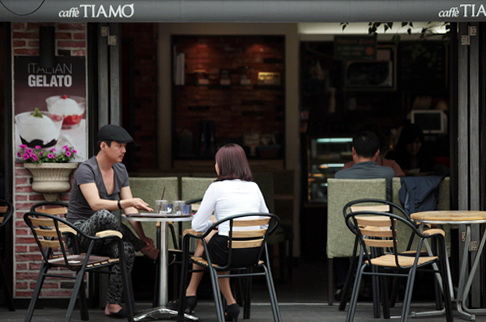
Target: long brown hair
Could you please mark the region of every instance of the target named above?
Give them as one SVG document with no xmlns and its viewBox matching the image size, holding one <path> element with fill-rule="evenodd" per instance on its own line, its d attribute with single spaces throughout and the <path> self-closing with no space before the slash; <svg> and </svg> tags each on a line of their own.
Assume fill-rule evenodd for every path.
<svg viewBox="0 0 486 322">
<path fill-rule="evenodd" d="M 253 181 L 253 177 L 250 168 L 248 160 L 244 151 L 242 147 L 237 144 L 230 143 L 221 147 L 217 152 L 215 156 L 215 160 L 218 165 L 219 173 L 217 181 L 238 179 L 246 181 Z"/>
</svg>

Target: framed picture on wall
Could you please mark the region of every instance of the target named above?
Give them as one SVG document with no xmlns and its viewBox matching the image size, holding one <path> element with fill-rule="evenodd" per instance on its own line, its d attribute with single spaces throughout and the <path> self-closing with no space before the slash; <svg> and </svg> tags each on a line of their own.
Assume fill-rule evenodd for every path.
<svg viewBox="0 0 486 322">
<path fill-rule="evenodd" d="M 368 91 L 373 90 L 386 90 L 391 91 L 396 90 L 396 47 L 383 45 L 378 47 L 376 55 L 376 60 L 367 60 L 345 61 L 344 64 L 344 86 L 346 90 L 364 90 Z"/>
</svg>

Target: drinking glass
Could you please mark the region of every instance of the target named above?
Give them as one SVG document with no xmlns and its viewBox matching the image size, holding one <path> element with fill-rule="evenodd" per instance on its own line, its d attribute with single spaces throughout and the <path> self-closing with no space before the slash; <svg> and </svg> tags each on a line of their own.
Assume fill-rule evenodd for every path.
<svg viewBox="0 0 486 322">
<path fill-rule="evenodd" d="M 157 213 L 171 213 L 172 211 L 172 204 L 169 204 L 168 200 L 156 200 L 156 209 Z"/>
<path fill-rule="evenodd" d="M 174 214 L 178 216 L 182 215 L 183 208 L 185 204 L 185 201 L 181 200 L 175 200 L 177 201 L 173 201 L 173 210 Z"/>
</svg>

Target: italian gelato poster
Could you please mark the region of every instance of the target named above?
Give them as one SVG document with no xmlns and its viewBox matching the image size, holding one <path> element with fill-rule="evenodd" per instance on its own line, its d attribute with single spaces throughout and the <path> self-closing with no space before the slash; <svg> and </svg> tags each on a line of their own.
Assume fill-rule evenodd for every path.
<svg viewBox="0 0 486 322">
<path fill-rule="evenodd" d="M 19 151 L 21 144 L 23 149 L 31 149 L 51 151 L 61 151 L 65 145 L 77 151 L 76 156 L 72 161 L 79 162 L 87 160 L 86 90 L 85 57 L 56 57 L 56 64 L 52 67 L 43 67 L 39 65 L 39 56 L 16 56 L 14 62 L 14 114 L 16 151 Z"/>
</svg>

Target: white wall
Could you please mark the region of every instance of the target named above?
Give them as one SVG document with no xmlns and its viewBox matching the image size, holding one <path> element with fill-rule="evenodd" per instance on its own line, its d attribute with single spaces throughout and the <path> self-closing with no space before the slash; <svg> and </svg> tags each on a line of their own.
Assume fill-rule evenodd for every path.
<svg viewBox="0 0 486 322">
<path fill-rule="evenodd" d="M 297 24 L 260 24 L 238 23 L 200 23 L 196 24 L 184 23 L 165 24 L 161 22 L 158 29 L 158 123 L 158 157 L 160 169 L 170 169 L 172 156 L 172 121 L 171 82 L 172 67 L 171 62 L 171 35 L 285 35 L 286 50 L 285 55 L 285 94 L 285 167 L 294 171 L 294 190 L 297 198 L 294 203 L 294 251 L 295 256 L 300 256 L 300 229 L 299 220 L 300 198 L 300 167 L 299 112 L 299 47 L 298 28 Z"/>
</svg>

